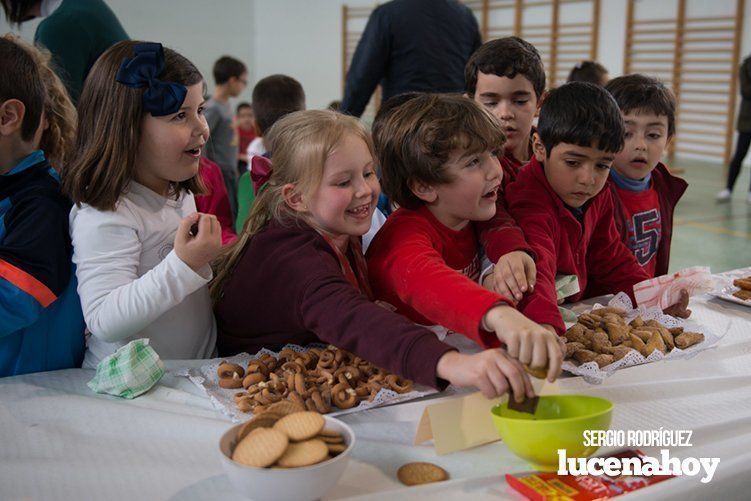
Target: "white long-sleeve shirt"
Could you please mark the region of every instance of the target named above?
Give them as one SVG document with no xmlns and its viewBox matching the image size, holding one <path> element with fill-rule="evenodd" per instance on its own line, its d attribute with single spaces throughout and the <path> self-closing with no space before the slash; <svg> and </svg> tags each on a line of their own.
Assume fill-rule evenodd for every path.
<svg viewBox="0 0 751 501">
<path fill-rule="evenodd" d="M 161 196 L 142 185 L 132 182 L 127 192 L 121 196 L 114 211 L 101 211 L 85 204 L 79 208 L 74 205 L 70 215 L 70 229 L 74 250 L 73 255 L 78 283 L 78 290 L 87 326 L 92 335 L 88 339 L 84 367 L 94 367 L 104 358 L 135 338 L 150 338 L 150 344 L 163 359 L 211 358 L 215 352 L 216 328 L 207 285 L 213 274 L 208 264 L 198 274 L 181 260 L 173 250 L 175 234 L 182 219 L 196 211 L 194 196 L 184 192 L 178 200 Z"/>
</svg>

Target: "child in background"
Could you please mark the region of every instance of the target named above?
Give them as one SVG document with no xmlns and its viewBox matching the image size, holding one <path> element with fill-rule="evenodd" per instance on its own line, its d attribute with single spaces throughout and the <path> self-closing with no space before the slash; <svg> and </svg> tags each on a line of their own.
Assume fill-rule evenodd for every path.
<svg viewBox="0 0 751 501">
<path fill-rule="evenodd" d="M 622 241 L 613 221 L 613 201 L 609 190 L 603 190 L 615 155 L 623 148 L 624 136 L 623 120 L 615 100 L 602 88 L 591 83 L 574 82 L 550 91 L 542 106 L 537 131 L 534 136 L 534 157 L 509 187 L 507 195 L 510 211 L 522 228 L 537 258 L 537 286 L 520 303 L 520 310 L 530 318 L 562 334 L 565 328 L 558 306 L 555 284 L 556 275 L 578 275 L 580 292 L 566 299 L 571 301 L 606 293 L 628 292 L 633 301 L 633 285 L 649 277 Z"/>
<path fill-rule="evenodd" d="M 609 72 L 604 66 L 594 61 L 582 61 L 573 67 L 568 77 L 567 82 L 573 82 L 575 81 L 592 83 L 601 86 L 605 86 L 609 80 Z"/>
<path fill-rule="evenodd" d="M 437 339 L 433 333 L 374 303 L 358 238 L 367 231 L 380 189 L 375 173 L 371 142 L 362 125 L 356 119 L 331 111 L 312 110 L 293 113 L 278 121 L 265 138 L 274 152 L 273 171 L 265 187 L 260 193 L 238 242 L 222 258 L 212 291 L 219 330 L 218 348 L 223 357 L 244 351 L 254 353 L 263 348 L 277 350 L 287 343 L 303 344 L 322 341 L 350 351 L 375 364 L 422 384 L 442 389 L 448 383 L 479 388 L 488 398 L 512 390 L 517 399 L 532 395 L 531 383 L 519 363 L 509 358 L 500 350 L 489 350 L 473 355 L 460 354 Z"/>
<path fill-rule="evenodd" d="M 615 222 L 621 238 L 651 278 L 668 273 L 674 209 L 687 187 L 685 180 L 672 176 L 664 164 L 660 161 L 675 132 L 675 98 L 669 89 L 657 79 L 643 75 L 633 74 L 612 79 L 605 87 L 614 97 L 621 111 L 625 124 L 625 146 L 615 157 L 607 185 L 613 197 Z"/>
<path fill-rule="evenodd" d="M 298 81 L 286 75 L 273 75 L 260 80 L 253 89 L 253 109 L 258 136 L 249 145 L 247 151 L 249 169 L 253 185 L 243 199 L 238 200 L 239 209 L 235 225 L 239 234 L 253 204 L 259 188 L 265 180 L 272 153 L 265 142 L 263 137 L 275 122 L 287 114 L 305 109 L 305 95 L 302 87 Z"/>
<path fill-rule="evenodd" d="M 135 338 L 146 338 L 163 359 L 210 358 L 215 352 L 216 331 L 207 285 L 213 274 L 209 264 L 218 254 L 221 246 L 221 230 L 215 216 L 197 213 L 193 194 L 201 192 L 198 173 L 200 155 L 209 133 L 204 115 L 203 78 L 192 63 L 179 54 L 158 44 L 127 41 L 114 45 L 103 54 L 91 70 L 80 99 L 76 155 L 63 174 L 63 186 L 76 204 L 69 216 L 80 295 L 87 327 L 91 331 L 84 366 L 91 367 Z"/>
<path fill-rule="evenodd" d="M 508 213 L 505 191 L 507 186 L 516 179 L 518 171 L 532 157 L 531 140 L 534 118 L 537 113 L 539 101 L 545 89 L 546 78 L 543 63 L 535 47 L 519 37 L 507 37 L 486 42 L 472 56 L 465 67 L 465 92 L 470 98 L 493 114 L 498 120 L 506 137 L 503 154 L 500 158 L 504 173 L 501 190 L 498 195 L 496 213 L 489 221 L 479 223 L 480 237 L 487 258 L 493 266 L 493 273 L 488 274 L 484 282 L 487 287 L 517 302 L 522 298 L 523 294 L 533 289 L 536 279 L 536 268 L 530 248 L 516 222 Z"/>
<path fill-rule="evenodd" d="M 202 213 L 215 215 L 221 227 L 221 237 L 222 245 L 227 245 L 232 243 L 237 239 L 237 235 L 234 231 L 229 202 L 220 167 L 210 160 L 202 156 L 199 162 L 199 174 L 201 182 L 205 189 L 204 194 L 195 196 L 195 202 L 197 210 Z"/>
<path fill-rule="evenodd" d="M 47 97 L 43 73 L 50 70 L 40 64 L 41 55 L 35 48 L 10 36 L 0 37 L 0 60 L 3 69 L 0 73 L 0 319 L 0 377 L 81 366 L 84 349 L 84 325 L 71 258 L 71 245 L 68 230 L 68 214 L 72 203 L 60 193 L 59 177 L 39 148 L 42 136 Z"/>
<path fill-rule="evenodd" d="M 482 287 L 476 282 L 480 272 L 480 248 L 476 233 L 476 222 L 491 219 L 496 211 L 496 199 L 503 174 L 497 156 L 505 138 L 499 124 L 492 116 L 464 97 L 434 94 L 415 97 L 388 113 L 374 140 L 387 195 L 401 207 L 390 216 L 373 241 L 367 255 L 373 289 L 377 298 L 395 306 L 396 311 L 421 324 L 441 326 L 464 335 L 483 347 L 497 347 L 504 342 L 510 356 L 538 368 L 547 367 L 550 381 L 558 375 L 563 358 L 557 336 L 526 318 L 515 310 L 508 298 Z"/>
<path fill-rule="evenodd" d="M 233 113 L 228 99 L 236 97 L 244 90 L 247 85 L 248 74 L 245 64 L 231 56 L 223 56 L 214 63 L 213 72 L 215 87 L 211 98 L 206 102 L 205 115 L 210 131 L 210 135 L 205 150 L 205 156 L 221 167 L 233 217 L 237 212 L 237 146 L 234 126 Z"/>
<path fill-rule="evenodd" d="M 271 157 L 270 150 L 263 137 L 275 122 L 289 113 L 305 109 L 305 93 L 300 83 L 293 78 L 286 75 L 277 74 L 263 78 L 255 85 L 252 95 L 252 103 L 258 137 L 251 142 L 247 151 L 249 165 L 252 165 L 252 157 L 257 155 Z"/>
<path fill-rule="evenodd" d="M 251 142 L 257 137 L 257 133 L 255 125 L 255 120 L 251 104 L 245 102 L 241 102 L 236 106 L 235 122 L 238 139 L 238 173 L 240 176 L 248 170 L 247 153 L 247 149 Z"/>
</svg>

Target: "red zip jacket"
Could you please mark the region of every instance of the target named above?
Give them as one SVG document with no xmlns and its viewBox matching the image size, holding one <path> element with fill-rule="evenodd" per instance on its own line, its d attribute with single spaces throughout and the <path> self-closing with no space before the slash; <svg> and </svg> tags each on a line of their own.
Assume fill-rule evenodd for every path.
<svg viewBox="0 0 751 501">
<path fill-rule="evenodd" d="M 480 233 L 480 239 L 487 257 L 495 264 L 504 255 L 512 251 L 522 250 L 532 254 L 532 251 L 515 219 L 509 213 L 507 207 L 507 188 L 515 179 L 523 164 L 508 152 L 504 151 L 504 155 L 499 159 L 503 170 L 503 177 L 501 183 L 502 190 L 498 194 L 496 202 L 496 213 L 490 220 L 476 223 Z"/>
<path fill-rule="evenodd" d="M 415 210 L 400 208 L 391 215 L 370 244 L 367 254 L 370 281 L 376 297 L 396 307 L 398 312 L 419 324 L 428 325 L 438 324 L 465 335 L 485 348 L 498 347 L 500 343 L 495 334 L 482 330 L 480 326 L 483 317 L 490 308 L 501 303 L 512 304 L 508 299 L 479 285 L 476 281 L 480 272 L 479 245 L 473 222 L 457 232 L 440 223 L 425 206 Z"/>
<path fill-rule="evenodd" d="M 613 203 L 610 191 L 606 188 L 586 203 L 582 225 L 557 195 L 547 181 L 542 165 L 534 157 L 519 173 L 516 181 L 510 185 L 508 194 L 509 210 L 522 228 L 529 244 L 537 257 L 537 280 L 534 292 L 525 296 L 518 308 L 535 322 L 552 325 L 560 334 L 564 332 L 565 326 L 557 306 L 555 276 L 577 274 L 581 292 L 566 299 L 572 302 L 591 296 L 588 288 L 614 293 L 621 291 L 627 292 L 633 300 L 633 285 L 649 278 L 621 239 L 613 219 Z"/>
<path fill-rule="evenodd" d="M 657 193 L 661 220 L 661 238 L 656 257 L 655 277 L 668 273 L 673 222 L 674 208 L 686 190 L 688 185 L 686 181 L 672 175 L 661 161 L 652 172 L 652 185 Z M 618 195 L 615 183 L 609 179 L 607 185 L 611 193 L 614 204 L 614 210 L 615 224 L 623 242 L 628 243 L 628 215 L 623 203 Z"/>
</svg>

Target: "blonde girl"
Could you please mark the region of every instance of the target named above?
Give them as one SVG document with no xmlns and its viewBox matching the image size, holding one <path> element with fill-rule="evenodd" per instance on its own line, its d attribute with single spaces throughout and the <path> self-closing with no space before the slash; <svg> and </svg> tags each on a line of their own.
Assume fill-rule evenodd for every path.
<svg viewBox="0 0 751 501">
<path fill-rule="evenodd" d="M 304 344 L 323 341 L 353 352 L 377 365 L 423 384 L 441 388 L 448 383 L 481 388 L 490 396 L 495 394 L 494 387 L 486 382 L 498 372 L 499 350 L 490 350 L 474 355 L 461 354 L 439 340 L 433 333 L 374 303 L 360 246 L 360 237 L 368 231 L 380 190 L 374 170 L 373 148 L 370 138 L 357 120 L 332 111 L 301 111 L 287 115 L 273 126 L 267 137 L 274 155 L 269 178 L 256 200 L 239 240 L 221 259 L 212 291 L 219 333 L 218 348 L 221 356 L 244 352 L 254 353 L 262 348 L 277 349 L 288 343 Z M 525 385 L 521 367 L 517 367 L 514 390 L 532 392 Z"/>
</svg>

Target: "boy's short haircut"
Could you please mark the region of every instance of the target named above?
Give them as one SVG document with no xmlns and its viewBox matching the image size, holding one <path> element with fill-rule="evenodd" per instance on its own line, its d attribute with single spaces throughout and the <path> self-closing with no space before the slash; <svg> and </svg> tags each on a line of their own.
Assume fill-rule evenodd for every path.
<svg viewBox="0 0 751 501">
<path fill-rule="evenodd" d="M 584 82 L 588 82 L 596 84 L 600 84 L 604 75 L 609 73 L 605 67 L 596 61 L 591 61 L 582 61 L 574 66 L 568 76 L 567 82 L 579 81 Z"/>
<path fill-rule="evenodd" d="M 23 141 L 32 141 L 37 130 L 45 107 L 46 97 L 46 90 L 38 67 L 33 56 L 20 46 L 7 37 L 0 37 L 0 61 L 2 65 L 0 72 L 0 103 L 14 98 L 24 103 L 25 111 L 21 128 L 21 137 Z"/>
<path fill-rule="evenodd" d="M 236 114 L 240 112 L 241 110 L 246 109 L 251 109 L 252 111 L 252 107 L 250 103 L 243 101 L 244 102 L 240 102 L 236 107 Z"/>
<path fill-rule="evenodd" d="M 293 78 L 285 75 L 278 74 L 263 78 L 255 85 L 252 95 L 252 105 L 259 134 L 263 135 L 276 121 L 285 115 L 305 109 L 305 95 L 301 84 Z"/>
<path fill-rule="evenodd" d="M 371 135 L 375 143 L 377 135 L 378 137 L 382 131 L 385 120 L 391 112 L 403 104 L 419 96 L 424 95 L 422 92 L 406 92 L 391 97 L 382 103 L 375 116 L 371 128 Z"/>
<path fill-rule="evenodd" d="M 674 94 L 661 81 L 655 78 L 640 74 L 630 74 L 610 80 L 605 88 L 615 99 L 620 109 L 624 115 L 633 112 L 637 113 L 644 111 L 653 113 L 658 116 L 668 116 L 668 135 L 673 136 L 675 132 L 675 112 L 676 104 Z"/>
<path fill-rule="evenodd" d="M 539 100 L 545 89 L 546 79 L 544 65 L 536 48 L 528 42 L 516 36 L 511 36 L 490 41 L 485 43 L 475 51 L 469 60 L 465 68 L 465 91 L 471 98 L 475 94 L 478 78 L 478 72 L 504 77 L 513 78 L 519 73 L 532 83 L 536 95 Z"/>
<path fill-rule="evenodd" d="M 229 56 L 223 56 L 215 62 L 213 69 L 213 75 L 216 84 L 220 85 L 228 82 L 231 77 L 235 77 L 238 78 L 248 71 L 244 63 L 237 59 Z"/>
<path fill-rule="evenodd" d="M 424 202 L 413 193 L 410 186 L 412 182 L 420 182 L 430 185 L 446 184 L 454 180 L 447 173 L 446 163 L 453 152 L 460 149 L 466 151 L 468 155 L 501 148 L 506 140 L 503 131 L 495 118 L 472 101 L 459 95 L 441 94 L 424 94 L 412 98 L 386 113 L 380 132 L 374 140 L 376 151 L 383 173 L 383 188 L 387 195 L 400 206 L 412 209 L 420 207 Z"/>
<path fill-rule="evenodd" d="M 603 87 L 587 82 L 571 82 L 549 91 L 541 107 L 537 131 L 549 157 L 552 148 L 561 143 L 565 143 L 588 147 L 593 147 L 611 153 L 617 153 L 623 148 L 625 132 L 623 118 L 615 100 Z"/>
</svg>

